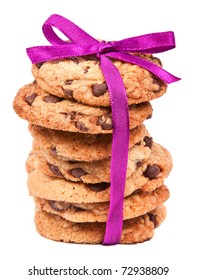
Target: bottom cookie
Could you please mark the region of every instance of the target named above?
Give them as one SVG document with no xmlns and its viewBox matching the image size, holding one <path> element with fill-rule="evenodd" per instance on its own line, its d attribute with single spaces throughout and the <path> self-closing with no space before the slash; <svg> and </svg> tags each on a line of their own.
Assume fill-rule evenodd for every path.
<svg viewBox="0 0 197 280">
<path fill-rule="evenodd" d="M 40 235 L 44 237 L 55 241 L 59 241 L 69 243 L 99 244 L 103 242 L 105 231 L 105 223 L 76 223 L 70 222 L 64 219 L 59 216 L 54 214 L 50 214 L 44 211 L 37 206 L 35 216 L 35 222 L 36 228 Z M 152 211 L 146 214 L 139 217 L 124 221 L 123 225 L 123 229 L 120 241 L 120 243 L 125 244 L 131 244 L 140 243 L 149 240 L 153 237 L 154 233 L 154 229 L 160 225 L 164 220 L 166 216 L 166 207 L 162 204 L 156 208 Z"/>
</svg>

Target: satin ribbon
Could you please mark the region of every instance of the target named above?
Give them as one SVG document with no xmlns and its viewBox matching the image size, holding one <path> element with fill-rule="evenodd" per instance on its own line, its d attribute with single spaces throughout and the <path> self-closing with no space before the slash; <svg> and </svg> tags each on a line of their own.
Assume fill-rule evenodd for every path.
<svg viewBox="0 0 197 280">
<path fill-rule="evenodd" d="M 110 245 L 119 243 L 121 237 L 123 222 L 123 207 L 125 183 L 128 158 L 129 138 L 129 116 L 127 96 L 121 75 L 118 70 L 110 60 L 109 57 L 141 66 L 151 72 L 165 82 L 170 83 L 181 80 L 165 70 L 151 62 L 135 55 L 131 53 L 149 54 L 163 52 L 175 48 L 174 32 L 153 33 L 125 39 L 119 41 L 101 42 L 95 39 L 69 20 L 59 15 L 54 14 L 47 19 L 43 26 L 43 32 L 46 38 L 52 44 L 49 46 L 40 46 L 27 48 L 27 53 L 32 62 L 35 63 L 79 56 L 91 55 L 93 54 L 100 59 L 100 66 L 107 84 L 110 95 L 110 100 L 112 111 L 113 132 L 111 164 L 110 169 L 110 203 L 103 245 Z M 70 41 L 63 41 L 55 32 L 53 27 L 62 32 Z"/>
</svg>

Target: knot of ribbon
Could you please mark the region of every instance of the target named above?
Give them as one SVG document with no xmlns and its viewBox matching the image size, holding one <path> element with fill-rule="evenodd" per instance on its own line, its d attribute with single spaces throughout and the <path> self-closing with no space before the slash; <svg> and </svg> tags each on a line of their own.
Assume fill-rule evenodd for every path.
<svg viewBox="0 0 197 280">
<path fill-rule="evenodd" d="M 76 25 L 67 19 L 59 15 L 54 14 L 49 17 L 43 25 L 43 32 L 46 38 L 52 44 L 49 46 L 39 46 L 27 48 L 27 53 L 32 63 L 35 63 L 77 56 L 95 55 L 100 61 L 100 66 L 107 84 L 109 90 L 112 113 L 113 132 L 111 161 L 110 170 L 110 202 L 103 245 L 110 245 L 119 243 L 121 238 L 123 222 L 123 209 L 124 193 L 126 178 L 126 174 L 128 158 L 129 140 L 129 116 L 127 96 L 121 75 L 115 65 L 110 61 L 109 57 L 137 65 L 148 70 L 168 84 L 180 80 L 180 78 L 176 77 L 157 65 L 140 57 L 133 53 L 150 54 L 162 52 L 175 48 L 175 42 L 174 33 L 170 31 L 169 32 L 153 33 L 111 42 L 102 41 L 98 41 Z M 55 32 L 53 27 L 62 32 L 69 40 L 62 40 Z"/>
</svg>

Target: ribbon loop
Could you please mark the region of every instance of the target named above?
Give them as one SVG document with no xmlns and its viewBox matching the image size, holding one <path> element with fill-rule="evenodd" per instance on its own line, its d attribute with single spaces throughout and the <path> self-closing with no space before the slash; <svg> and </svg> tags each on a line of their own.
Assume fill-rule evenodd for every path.
<svg viewBox="0 0 197 280">
<path fill-rule="evenodd" d="M 155 53 L 162 52 L 175 48 L 175 40 L 174 33 L 171 31 L 167 31 L 169 32 L 152 33 L 134 37 L 125 39 L 115 42 L 115 46 L 117 50 L 121 51 L 141 53 L 146 53 L 151 54 Z"/>
<path fill-rule="evenodd" d="M 57 35 L 52 28 L 53 27 L 57 28 L 60 31 L 69 39 L 73 42 L 76 43 L 84 45 L 85 44 L 94 44 L 98 43 L 98 41 L 76 25 L 67 19 L 59 15 L 55 14 L 52 14 L 46 21 L 43 25 L 42 29 L 45 36 L 49 42 L 53 45 L 60 45 L 68 43 L 57 36 Z"/>
</svg>

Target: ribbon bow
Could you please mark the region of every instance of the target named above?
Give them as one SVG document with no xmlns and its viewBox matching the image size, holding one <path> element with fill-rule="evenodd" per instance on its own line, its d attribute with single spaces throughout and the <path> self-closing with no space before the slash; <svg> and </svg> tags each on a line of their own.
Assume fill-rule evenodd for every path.
<svg viewBox="0 0 197 280">
<path fill-rule="evenodd" d="M 100 59 L 100 66 L 106 81 L 110 95 L 110 99 L 112 111 L 113 132 L 111 164 L 110 169 L 110 205 L 106 225 L 106 229 L 103 244 L 115 244 L 119 242 L 121 237 L 123 220 L 123 210 L 124 192 L 128 157 L 129 139 L 129 117 L 127 97 L 123 82 L 120 73 L 108 57 L 113 58 L 141 66 L 154 74 L 166 83 L 172 83 L 181 79 L 174 76 L 160 67 L 151 62 L 132 54 L 133 53 L 150 53 L 148 54 L 163 52 L 175 48 L 175 41 L 173 32 L 154 33 L 125 39 L 118 41 L 107 42 L 103 41 L 101 42 L 95 39 L 69 20 L 59 15 L 54 14 L 47 19 L 43 26 L 43 32 L 48 41 L 53 45 L 49 46 L 40 46 L 27 48 L 27 54 L 33 63 L 72 57 L 89 55 L 93 54 Z M 64 34 L 70 41 L 65 41 L 58 37 L 52 27 L 56 28 Z"/>
</svg>

